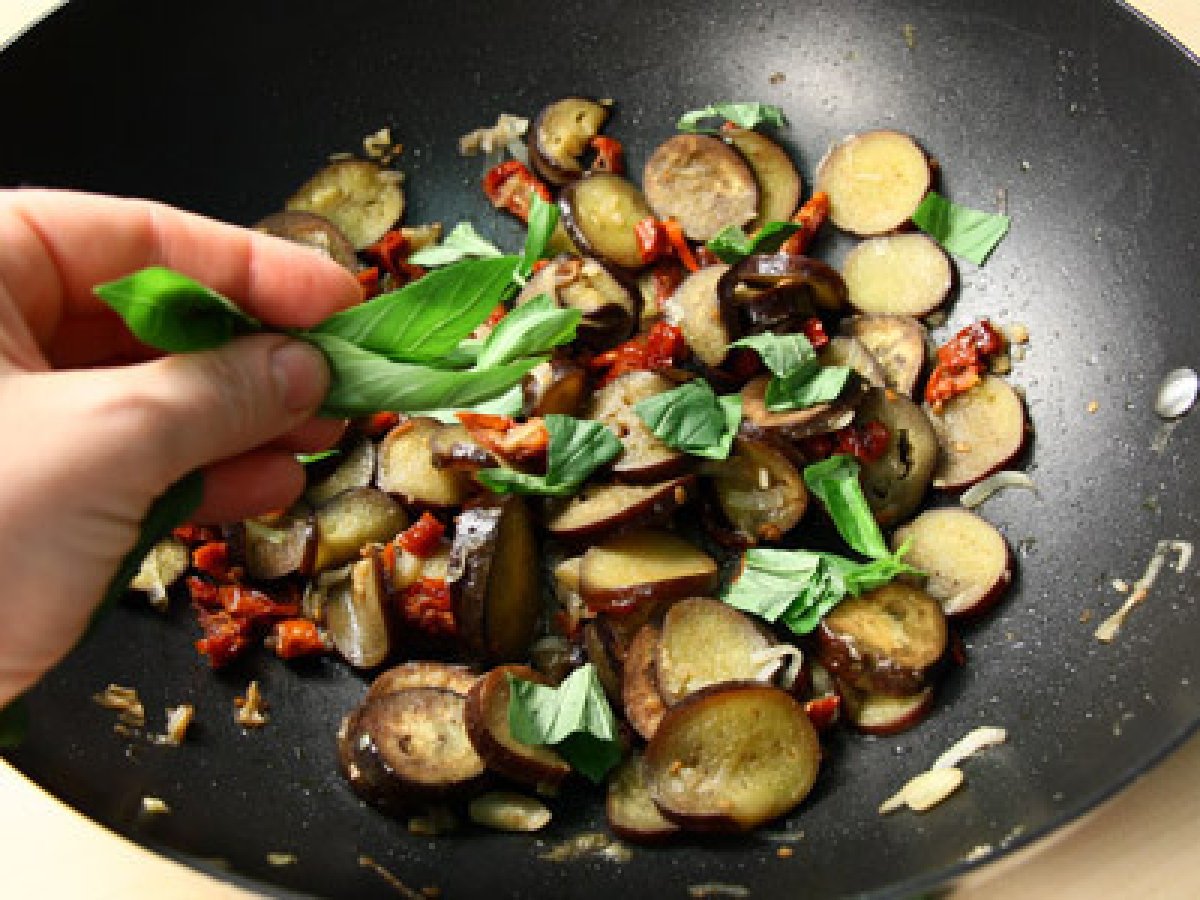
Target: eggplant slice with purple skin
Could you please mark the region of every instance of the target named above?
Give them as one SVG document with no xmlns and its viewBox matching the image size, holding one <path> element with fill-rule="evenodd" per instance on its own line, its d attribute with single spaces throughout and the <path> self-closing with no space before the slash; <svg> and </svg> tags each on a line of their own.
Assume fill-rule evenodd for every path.
<svg viewBox="0 0 1200 900">
<path fill-rule="evenodd" d="M 432 443 L 434 436 L 441 433 L 442 423 L 429 417 L 417 417 L 401 423 L 391 430 L 380 445 L 378 453 L 377 482 L 380 489 L 401 498 L 406 505 L 437 510 L 460 506 L 471 493 L 472 483 L 468 475 L 453 468 L 440 468 L 435 461 Z"/>
<path fill-rule="evenodd" d="M 570 359 L 557 357 L 537 365 L 525 377 L 522 384 L 523 398 L 523 414 L 529 418 L 540 417 L 552 414 L 577 416 L 585 401 L 589 387 L 588 373 L 584 367 Z"/>
<path fill-rule="evenodd" d="M 376 242 L 400 220 L 406 206 L 399 173 L 369 161 L 357 159 L 342 159 L 328 164 L 307 181 L 286 203 L 286 209 L 313 212 L 330 219 L 356 250 L 361 250 Z"/>
<path fill-rule="evenodd" d="M 938 439 L 934 427 L 926 413 L 908 398 L 889 389 L 876 387 L 870 390 L 856 411 L 856 421 L 861 424 L 877 421 L 888 429 L 888 441 L 883 453 L 878 459 L 861 464 L 860 477 L 864 495 L 880 525 L 891 527 L 905 520 L 917 510 L 928 492 L 939 457 Z"/>
<path fill-rule="evenodd" d="M 794 316 L 808 318 L 813 314 L 811 310 L 840 311 L 847 303 L 848 289 L 841 275 L 828 264 L 806 256 L 783 253 L 749 255 L 726 273 L 719 287 L 722 300 L 732 308 L 737 308 L 737 293 L 739 289 L 784 290 L 801 295 L 790 300 L 799 306 Z"/>
<path fill-rule="evenodd" d="M 387 542 L 408 525 L 408 517 L 401 505 L 388 495 L 371 487 L 359 487 L 340 493 L 316 510 L 314 517 L 315 525 L 315 548 L 312 559 L 312 571 L 318 572 L 344 565 L 359 557 L 361 548 L 369 544 Z"/>
<path fill-rule="evenodd" d="M 661 483 L 648 485 L 609 484 L 605 485 L 586 485 L 573 498 L 549 501 L 546 527 L 551 535 L 567 542 L 592 540 L 622 531 L 663 521 L 690 499 L 694 484 L 693 476 L 684 476 Z"/>
<path fill-rule="evenodd" d="M 676 219 L 688 238 L 695 241 L 707 241 L 729 226 L 743 227 L 757 217 L 759 205 L 759 186 L 752 171 L 738 152 L 717 138 L 696 134 L 678 134 L 668 139 L 652 153 L 644 168 L 643 183 L 646 199 L 658 219 Z"/>
<path fill-rule="evenodd" d="M 581 177 L 584 172 L 580 158 L 585 152 L 591 139 L 597 135 L 609 116 L 609 108 L 596 101 L 580 97 L 568 97 L 553 102 L 541 110 L 534 120 L 528 134 L 528 147 L 530 164 L 539 175 L 552 185 L 560 187 Z"/>
<path fill-rule="evenodd" d="M 670 447 L 654 434 L 637 413 L 635 404 L 674 389 L 677 385 L 660 374 L 647 371 L 634 371 L 622 375 L 593 393 L 586 417 L 604 424 L 622 441 L 623 450 L 611 467 L 614 477 L 624 482 L 640 484 L 659 482 L 682 473 L 691 467 L 691 461 L 687 455 Z"/>
<path fill-rule="evenodd" d="M 581 316 L 576 339 L 580 345 L 599 350 L 615 346 L 630 337 L 636 328 L 640 313 L 641 297 L 635 286 L 624 274 L 595 258 L 564 253 L 555 258 L 530 278 L 515 302 L 520 305 L 540 295 L 546 294 L 561 307 L 580 310 Z"/>
<path fill-rule="evenodd" d="M 322 593 L 323 616 L 330 640 L 340 655 L 355 668 L 370 669 L 385 663 L 392 648 L 391 631 L 381 569 L 376 553 L 372 550 L 366 557 L 344 568 L 319 575 L 318 588 Z"/>
<path fill-rule="evenodd" d="M 319 251 L 351 272 L 357 271 L 360 266 L 354 247 L 342 231 L 328 218 L 317 213 L 298 209 L 273 213 L 257 223 L 254 229 Z"/>
<path fill-rule="evenodd" d="M 910 136 L 893 130 L 876 130 L 850 136 L 831 147 L 817 167 L 815 189 L 829 194 L 831 222 L 841 230 L 864 237 L 886 234 L 904 229 L 931 186 L 933 169 L 926 154 Z"/>
<path fill-rule="evenodd" d="M 301 500 L 278 519 L 268 522 L 261 519 L 247 519 L 230 529 L 230 548 L 233 558 L 241 560 L 249 577 L 269 580 L 311 570 L 315 548 L 315 525 L 311 508 Z"/>
<path fill-rule="evenodd" d="M 719 506 L 737 534 L 751 545 L 761 541 L 777 541 L 799 523 L 807 507 L 808 495 L 799 471 L 779 442 L 771 439 L 768 435 L 751 427 L 745 427 L 735 439 L 728 459 L 705 463 L 702 472 L 712 477 L 712 486 Z"/>
<path fill-rule="evenodd" d="M 758 215 L 747 230 L 754 231 L 771 221 L 788 221 L 798 206 L 803 188 L 803 181 L 788 153 L 776 142 L 761 132 L 751 129 L 724 127 L 720 136 L 739 152 L 753 173 L 759 188 Z"/>
<path fill-rule="evenodd" d="M 640 269 L 644 263 L 635 230 L 637 223 L 653 214 L 640 189 L 630 180 L 612 173 L 592 172 L 564 187 L 558 201 L 561 213 L 561 222 L 572 241 L 584 253 L 629 270 Z"/>
<path fill-rule="evenodd" d="M 729 268 L 723 264 L 705 267 L 688 275 L 663 304 L 663 317 L 666 322 L 679 328 L 688 346 L 699 361 L 711 369 L 719 366 L 729 353 L 729 344 L 742 335 L 731 304 L 720 292 L 719 287 Z"/>
</svg>

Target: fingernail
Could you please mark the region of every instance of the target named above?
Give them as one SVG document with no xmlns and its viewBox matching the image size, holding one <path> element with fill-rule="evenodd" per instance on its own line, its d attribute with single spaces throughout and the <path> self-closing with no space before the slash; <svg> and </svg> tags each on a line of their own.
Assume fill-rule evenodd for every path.
<svg viewBox="0 0 1200 900">
<path fill-rule="evenodd" d="M 308 344 L 298 341 L 288 341 L 272 351 L 271 361 L 272 373 L 286 408 L 293 412 L 317 409 L 327 392 L 329 377 L 328 366 L 321 352 Z"/>
</svg>

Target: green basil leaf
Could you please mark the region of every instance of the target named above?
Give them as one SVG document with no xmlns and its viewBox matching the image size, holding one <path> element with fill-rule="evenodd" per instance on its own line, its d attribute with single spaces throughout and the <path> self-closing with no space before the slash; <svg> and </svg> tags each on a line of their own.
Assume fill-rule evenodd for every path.
<svg viewBox="0 0 1200 900">
<path fill-rule="evenodd" d="M 422 415 L 436 419 L 445 424 L 459 424 L 457 413 L 462 411 L 514 417 L 521 413 L 524 403 L 524 392 L 521 384 L 516 384 L 502 394 L 491 400 L 481 402 L 471 406 L 428 410 L 422 412 Z"/>
<path fill-rule="evenodd" d="M 839 454 L 806 467 L 802 474 L 806 485 L 820 500 L 830 514 L 839 533 L 854 550 L 873 559 L 888 558 L 890 554 L 877 522 L 862 491 L 859 479 L 859 464 L 852 456 Z"/>
<path fill-rule="evenodd" d="M 305 334 L 329 335 L 360 348 L 398 361 L 417 362 L 439 359 L 454 350 L 508 295 L 518 259 L 512 255 L 486 259 L 468 259 L 434 271 L 398 290 L 335 314 Z"/>
<path fill-rule="evenodd" d="M 706 380 L 697 379 L 672 390 L 649 397 L 635 404 L 635 412 L 652 432 L 667 445 L 691 455 L 714 459 L 727 459 L 739 425 L 741 416 L 741 395 L 717 396 Z"/>
<path fill-rule="evenodd" d="M 807 338 L 802 334 L 777 335 L 771 332 L 766 332 L 742 338 L 732 343 L 730 347 L 746 347 L 757 351 L 764 364 L 778 379 L 789 379 L 802 373 L 812 371 L 818 365 L 816 352 Z"/>
<path fill-rule="evenodd" d="M 168 353 L 197 351 L 219 347 L 238 335 L 261 331 L 260 324 L 218 293 L 182 274 L 162 267 L 151 267 L 94 288 L 95 294 L 121 316 L 134 336 L 144 343 Z"/>
<path fill-rule="evenodd" d="M 525 359 L 505 365 L 479 371 L 460 371 L 439 369 L 412 363 L 395 362 L 331 334 L 311 332 L 299 335 L 323 351 L 331 369 L 331 385 L 322 408 L 322 414 L 337 417 L 357 417 L 381 411 L 420 412 L 427 410 L 467 407 L 480 402 L 495 399 L 520 382 L 525 373 L 542 361 L 538 358 Z"/>
<path fill-rule="evenodd" d="M 775 253 L 789 237 L 800 229 L 800 225 L 793 222 L 770 221 L 764 224 L 753 236 L 749 236 L 737 225 L 728 225 L 706 243 L 706 247 L 724 262 L 734 266 L 750 255 Z"/>
<path fill-rule="evenodd" d="M 499 257 L 503 254 L 495 245 L 478 234 L 470 222 L 464 221 L 457 224 L 440 243 L 415 252 L 408 257 L 409 263 L 427 268 L 435 268 L 445 266 L 469 258 L 492 258 Z"/>
<path fill-rule="evenodd" d="M 20 745 L 27 734 L 29 721 L 28 709 L 23 697 L 16 697 L 0 710 L 0 748 L 11 748 Z"/>
<path fill-rule="evenodd" d="M 851 369 L 847 366 L 817 366 L 810 371 L 803 372 L 786 379 L 774 377 L 768 382 L 764 397 L 766 408 L 772 412 L 803 409 L 822 403 L 831 402 L 840 396 L 850 378 Z"/>
<path fill-rule="evenodd" d="M 303 465 L 310 465 L 328 459 L 335 457 L 341 453 L 340 448 L 332 448 L 324 451 L 313 453 L 300 453 L 295 455 L 296 460 Z"/>
<path fill-rule="evenodd" d="M 478 481 L 493 492 L 561 496 L 572 495 L 595 469 L 616 457 L 622 451 L 622 444 L 613 432 L 601 423 L 562 415 L 546 415 L 544 421 L 550 437 L 547 455 L 547 471 L 545 475 L 532 475 L 505 468 L 488 468 L 479 470 L 475 475 Z"/>
<path fill-rule="evenodd" d="M 757 102 L 721 102 L 684 113 L 676 123 L 677 130 L 688 132 L 701 132 L 700 124 L 704 119 L 717 118 L 730 121 L 743 128 L 751 129 L 765 123 L 780 128 L 788 123 L 779 106 Z"/>
<path fill-rule="evenodd" d="M 475 369 L 485 369 L 511 362 L 519 358 L 542 354 L 574 339 L 582 314 L 579 309 L 559 307 L 550 296 L 542 294 L 510 310 L 486 338 L 475 363 Z"/>
<path fill-rule="evenodd" d="M 982 265 L 1009 230 L 1010 222 L 1009 216 L 984 212 L 955 204 L 934 191 L 929 191 L 913 214 L 912 220 L 920 229 L 933 238 L 947 251 L 963 257 L 978 265 Z"/>
<path fill-rule="evenodd" d="M 548 243 L 559 221 L 560 209 L 555 203 L 543 200 L 534 190 L 531 194 L 531 203 L 526 240 L 517 270 L 522 279 L 529 277 L 535 263 L 546 255 Z"/>
</svg>

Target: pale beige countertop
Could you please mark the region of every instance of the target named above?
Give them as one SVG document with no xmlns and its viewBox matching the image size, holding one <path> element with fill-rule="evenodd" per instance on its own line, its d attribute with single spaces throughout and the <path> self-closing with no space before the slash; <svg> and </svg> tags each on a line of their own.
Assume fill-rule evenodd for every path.
<svg viewBox="0 0 1200 900">
<path fill-rule="evenodd" d="M 1103 897 L 1182 898 L 1200 895 L 1200 741 L 1198 734 L 1151 772 L 1096 811 L 1030 848 L 972 874 L 953 893 L 957 900 L 1053 897 L 1063 900 Z M 0 760 L 0 863 L 4 872 L 5 897 L 69 897 L 85 900 L 154 896 L 156 900 L 238 898 L 253 896 L 155 855 L 111 833 L 55 800 Z M 1200 0 L 1130 0 L 1131 5 L 1141 10 L 1193 51 L 1200 53 Z M 60 2 L 56 0 L 0 0 L 0 45 Z"/>
</svg>

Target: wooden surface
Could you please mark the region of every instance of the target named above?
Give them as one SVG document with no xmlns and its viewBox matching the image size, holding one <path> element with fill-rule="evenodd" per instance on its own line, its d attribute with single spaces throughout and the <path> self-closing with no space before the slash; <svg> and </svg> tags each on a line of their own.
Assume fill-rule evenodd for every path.
<svg viewBox="0 0 1200 900">
<path fill-rule="evenodd" d="M 1196 862 L 1200 836 L 1200 739 L 1199 735 L 1123 793 L 1088 816 L 1038 844 L 967 877 L 953 893 L 955 900 L 1025 900 L 1035 897 L 1081 900 L 1098 897 L 1179 898 L 1200 896 L 1200 865 Z M 62 804 L 0 761 L 0 863 L 5 873 L 3 894 L 8 897 L 70 897 L 83 900 L 153 896 L 158 900 L 239 900 L 254 896 L 160 858 L 103 829 Z M 1134 0 L 1130 2 L 1195 52 L 1200 53 L 1200 0 Z M 0 0 L 0 46 L 56 5 L 58 0 Z"/>
</svg>

